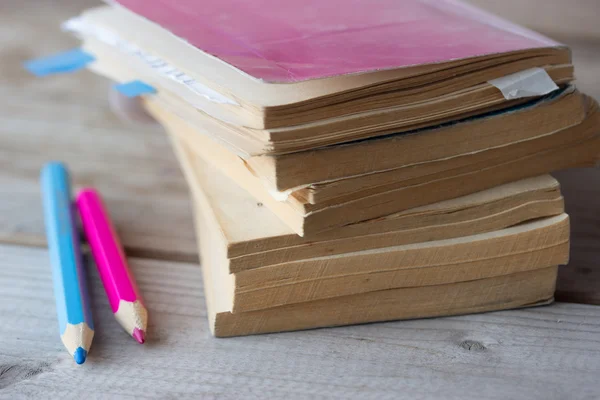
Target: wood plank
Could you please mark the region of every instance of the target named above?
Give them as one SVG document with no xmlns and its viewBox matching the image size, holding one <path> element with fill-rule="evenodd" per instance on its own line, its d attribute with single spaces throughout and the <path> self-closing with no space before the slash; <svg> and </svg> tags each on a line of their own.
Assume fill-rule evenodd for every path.
<svg viewBox="0 0 600 400">
<path fill-rule="evenodd" d="M 600 307 L 558 304 L 549 307 L 448 318 L 378 324 L 221 340 L 210 337 L 205 312 L 199 268 L 190 264 L 133 259 L 131 264 L 150 312 L 149 338 L 146 345 L 140 346 L 124 333 L 113 318 L 94 269 L 90 277 L 97 331 L 89 358 L 83 367 L 76 366 L 62 347 L 57 333 L 47 252 L 43 250 L 0 245 L 0 329 L 3 345 L 0 351 L 0 397 L 78 397 L 94 393 L 113 398 L 198 396 L 236 398 L 242 396 L 269 398 L 276 397 L 391 398 L 401 392 L 407 397 L 461 399 L 574 398 L 590 396 L 599 389 L 597 375 L 600 368 Z M 464 382 L 477 382 L 475 390 Z"/>
<path fill-rule="evenodd" d="M 0 398 L 42 397 L 46 398 L 79 397 L 91 394 L 114 398 L 177 398 L 181 397 L 238 398 L 397 398 L 399 393 L 408 398 L 479 399 L 526 399 L 593 398 L 600 388 L 597 377 L 600 370 L 600 307 L 570 304 L 557 304 L 547 307 L 447 318 L 386 323 L 229 339 L 214 339 L 209 335 L 199 267 L 191 264 L 139 259 L 132 259 L 132 266 L 150 312 L 149 338 L 146 345 L 140 346 L 124 333 L 114 319 L 94 268 L 90 277 L 97 331 L 88 361 L 81 367 L 74 364 L 62 346 L 57 334 L 48 256 L 46 250 L 0 245 L 0 336 L 4 339 L 0 351 Z"/>
<path fill-rule="evenodd" d="M 593 41 L 571 39 L 564 37 L 562 41 L 571 47 L 573 54 L 573 64 L 575 65 L 576 85 L 581 91 L 591 96 L 600 101 L 600 72 L 600 38 Z"/>
<path fill-rule="evenodd" d="M 25 60 L 76 46 L 78 42 L 58 29 L 60 22 L 86 8 L 98 5 L 97 1 L 88 0 L 79 2 L 61 2 L 59 8 L 53 2 L 11 1 L 2 3 L 0 15 L 0 57 L 4 66 L 0 71 L 0 241 L 44 246 L 43 224 L 38 183 L 39 169 L 44 162 L 53 159 L 63 160 L 70 165 L 76 187 L 87 185 L 96 186 L 105 197 L 129 254 L 189 260 L 197 259 L 188 190 L 170 146 L 161 129 L 147 126 L 128 126 L 118 120 L 108 108 L 107 97 L 109 82 L 90 73 L 34 79 L 20 66 Z"/>
<path fill-rule="evenodd" d="M 565 208 L 571 219 L 571 259 L 568 265 L 560 268 L 556 297 L 561 301 L 568 301 L 600 305 L 600 169 L 579 169 L 564 171 L 554 174 L 561 183 L 562 191 L 565 198 Z"/>
<path fill-rule="evenodd" d="M 597 21 L 597 17 L 600 12 L 600 3 L 596 0 L 572 0 L 568 1 L 562 0 L 504 0 L 500 1 L 494 0 L 467 0 L 468 2 L 478 6 L 517 23 L 528 26 L 533 29 L 544 33 L 552 37 L 559 36 L 567 36 L 581 38 L 591 38 L 600 39 L 600 25 Z"/>
</svg>

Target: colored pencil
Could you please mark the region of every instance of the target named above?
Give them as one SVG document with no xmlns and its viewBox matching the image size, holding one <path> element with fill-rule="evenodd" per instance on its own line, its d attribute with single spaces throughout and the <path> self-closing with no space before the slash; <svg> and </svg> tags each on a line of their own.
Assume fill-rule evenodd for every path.
<svg viewBox="0 0 600 400">
<path fill-rule="evenodd" d="M 51 162 L 44 166 L 41 173 L 41 182 L 46 233 L 51 263 L 57 312 L 61 340 L 78 365 L 84 363 L 88 354 L 94 335 L 94 326 L 92 318 L 84 268 L 81 254 L 79 237 L 74 218 L 69 175 L 65 166 L 57 162 Z"/>
<path fill-rule="evenodd" d="M 124 251 L 100 196 L 94 189 L 84 189 L 78 195 L 76 201 L 85 233 L 113 312 L 117 320 L 128 333 L 139 343 L 145 343 L 147 324 L 147 310 L 143 303 L 134 278 L 128 266 Z"/>
</svg>

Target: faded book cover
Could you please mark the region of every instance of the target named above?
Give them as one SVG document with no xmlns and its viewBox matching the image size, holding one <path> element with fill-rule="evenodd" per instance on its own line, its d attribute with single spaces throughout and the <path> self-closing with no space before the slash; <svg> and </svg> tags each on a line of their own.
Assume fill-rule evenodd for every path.
<svg viewBox="0 0 600 400">
<path fill-rule="evenodd" d="M 216 1 L 188 0 L 111 0 L 112 4 L 118 4 L 161 26 L 197 48 L 225 62 L 254 78 L 267 82 L 289 83 L 340 75 L 361 73 L 426 64 L 437 63 L 486 55 L 560 45 L 546 37 L 456 0 L 315 0 L 293 1 L 269 0 L 224 0 Z"/>
</svg>

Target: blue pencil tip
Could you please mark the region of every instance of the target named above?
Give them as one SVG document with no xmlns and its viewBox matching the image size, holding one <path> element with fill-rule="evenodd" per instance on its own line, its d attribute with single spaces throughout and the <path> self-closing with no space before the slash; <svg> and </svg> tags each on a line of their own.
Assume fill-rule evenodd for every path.
<svg viewBox="0 0 600 400">
<path fill-rule="evenodd" d="M 87 351 L 80 347 L 79 347 L 75 350 L 74 354 L 74 358 L 76 363 L 78 364 L 82 364 L 85 362 L 87 355 Z"/>
</svg>

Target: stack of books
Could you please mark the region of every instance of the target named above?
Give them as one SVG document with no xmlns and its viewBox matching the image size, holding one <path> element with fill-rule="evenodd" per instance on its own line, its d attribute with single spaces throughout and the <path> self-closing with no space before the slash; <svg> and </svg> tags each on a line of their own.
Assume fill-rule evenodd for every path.
<svg viewBox="0 0 600 400">
<path fill-rule="evenodd" d="M 118 82 L 141 80 L 157 91 L 142 98 L 147 110 L 167 129 L 192 191 L 210 325 L 215 336 L 231 336 L 400 319 L 462 314 L 551 303 L 559 265 L 567 263 L 569 254 L 569 225 L 558 183 L 548 173 L 561 169 L 595 165 L 600 157 L 600 118 L 597 102 L 576 90 L 569 49 L 543 36 L 454 0 L 384 0 L 374 1 L 310 0 L 294 3 L 275 0 L 202 2 L 198 0 L 147 2 L 140 0 L 118 0 L 66 22 L 63 27 L 81 37 L 83 49 L 96 59 L 89 68 Z"/>
</svg>

